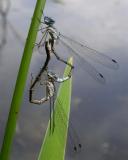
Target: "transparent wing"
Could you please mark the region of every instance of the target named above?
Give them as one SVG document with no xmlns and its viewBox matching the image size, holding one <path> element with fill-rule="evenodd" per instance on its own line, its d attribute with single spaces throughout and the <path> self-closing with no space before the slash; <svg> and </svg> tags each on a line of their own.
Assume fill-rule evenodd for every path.
<svg viewBox="0 0 128 160">
<path fill-rule="evenodd" d="M 78 56 L 80 56 L 85 59 L 88 57 L 89 58 L 91 58 L 91 60 L 95 61 L 109 68 L 114 69 L 118 69 L 119 66 L 116 60 L 94 49 L 87 45 L 82 44 L 79 42 L 64 35 L 63 36 L 60 32 L 59 37 L 61 38 L 59 39 L 66 43 L 71 45 L 69 46 L 71 47 L 78 52 L 76 53 L 80 55 Z"/>
<path fill-rule="evenodd" d="M 66 42 L 61 39 L 59 39 L 59 43 L 61 43 L 57 45 L 64 45 L 69 51 L 69 52 L 79 64 L 83 70 L 87 71 L 89 75 L 99 82 L 103 84 L 105 83 L 105 79 L 103 75 L 95 69 L 96 68 L 92 66 L 91 63 L 89 63 L 86 59 L 81 56 L 80 55 L 76 50 L 73 50 L 75 49 L 71 47 L 69 43 Z"/>
<path fill-rule="evenodd" d="M 80 150 L 82 146 L 78 135 L 71 121 L 71 119 L 69 122 L 69 126 L 68 131 L 70 143 L 73 150 L 74 151 L 76 152 L 80 151 Z M 57 98 L 56 101 L 58 107 L 55 111 L 55 116 L 56 116 L 55 120 L 57 120 L 59 119 L 61 121 L 62 125 L 62 126 L 57 129 L 64 131 L 62 130 L 67 127 L 68 127 L 67 125 L 68 119 L 66 115 L 64 110 L 64 106 L 62 105 L 61 100 Z M 56 123 L 58 122 L 55 121 L 55 126 L 56 128 Z M 62 136 L 61 138 L 63 138 Z"/>
</svg>

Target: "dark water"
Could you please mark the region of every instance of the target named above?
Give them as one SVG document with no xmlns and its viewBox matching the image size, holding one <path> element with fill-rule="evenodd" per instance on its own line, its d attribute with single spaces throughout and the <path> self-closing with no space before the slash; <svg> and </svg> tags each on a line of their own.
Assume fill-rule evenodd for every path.
<svg viewBox="0 0 128 160">
<path fill-rule="evenodd" d="M 124 160 L 128 159 L 128 117 L 128 85 L 127 81 L 128 77 L 127 71 L 128 55 L 127 51 L 128 35 L 127 29 L 128 27 L 127 21 L 128 11 L 127 12 L 128 4 L 126 0 L 121 1 L 117 0 L 110 0 L 106 1 L 98 0 L 66 0 L 62 3 L 54 3 L 58 0 L 51 1 L 49 0 L 46 5 L 45 12 L 46 15 L 51 16 L 56 20 L 56 25 L 59 30 L 69 36 L 86 42 L 95 48 L 114 58 L 118 61 L 120 68 L 115 71 L 108 69 L 103 66 L 92 63 L 99 71 L 103 73 L 106 79 L 106 84 L 103 85 L 94 80 L 83 70 L 79 66 L 75 71 L 73 77 L 73 93 L 71 113 L 71 118 L 76 130 L 82 144 L 82 150 L 77 154 L 73 154 L 70 143 L 68 143 L 66 158 L 66 160 L 78 159 L 85 160 Z M 28 29 L 36 0 L 18 0 L 20 1 L 13 0 L 10 11 L 7 18 L 6 43 L 0 51 L 0 104 L 0 132 L 1 136 L 0 141 L 1 145 L 6 121 L 12 96 L 12 92 L 14 88 L 19 65 L 23 50 L 23 44 L 28 31 Z M 30 83 L 30 74 L 29 74 L 18 123 L 11 156 L 11 159 L 26 160 L 30 159 L 32 160 L 37 159 L 39 151 L 47 125 L 48 119 L 48 104 L 38 107 L 29 104 L 28 99 L 28 91 Z M 34 53 L 32 59 L 29 73 L 36 73 L 43 62 L 42 55 Z M 53 61 L 51 64 L 56 70 L 58 70 Z"/>
</svg>

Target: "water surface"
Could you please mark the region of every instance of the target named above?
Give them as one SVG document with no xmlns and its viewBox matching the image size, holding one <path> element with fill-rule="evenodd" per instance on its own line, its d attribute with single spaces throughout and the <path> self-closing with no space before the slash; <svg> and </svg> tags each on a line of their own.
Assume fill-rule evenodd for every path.
<svg viewBox="0 0 128 160">
<path fill-rule="evenodd" d="M 76 69 L 73 74 L 73 92 L 71 112 L 71 117 L 72 121 L 75 125 L 76 130 L 79 137 L 82 142 L 82 150 L 77 154 L 73 154 L 70 142 L 68 144 L 66 156 L 66 160 L 79 159 L 94 160 L 124 160 L 128 159 L 128 155 L 127 151 L 128 145 L 128 106 L 128 85 L 127 81 L 128 77 L 127 71 L 128 57 L 127 51 L 128 49 L 127 45 L 128 41 L 127 30 L 128 26 L 127 22 L 128 10 L 127 12 L 128 4 L 127 0 L 111 0 L 106 1 L 98 0 L 66 0 L 59 4 L 58 1 L 52 1 L 48 0 L 46 5 L 44 14 L 53 17 L 56 21 L 57 28 L 63 33 L 78 40 L 84 41 L 91 45 L 94 48 L 114 58 L 118 61 L 120 67 L 116 71 L 106 68 L 100 64 L 92 63 L 100 72 L 102 72 L 106 79 L 106 84 L 104 85 L 100 84 L 91 77 L 76 64 Z M 34 0 L 17 0 L 12 1 L 10 12 L 7 18 L 8 25 L 5 36 L 7 40 L 6 45 L 4 45 L 0 52 L 0 99 L 1 106 L 0 109 L 0 131 L 1 136 L 0 141 L 1 145 L 4 132 L 4 129 L 14 88 L 17 74 L 23 50 L 23 46 L 28 30 L 36 1 Z M 48 103 L 39 107 L 28 103 L 28 91 L 30 83 L 30 73 L 37 73 L 39 69 L 44 61 L 44 56 L 34 53 L 32 59 L 23 101 L 15 136 L 11 158 L 20 160 L 37 159 L 39 151 L 47 125 L 49 112 Z M 56 64 L 54 59 L 50 65 L 56 70 L 65 67 L 59 63 Z M 13 32 L 9 24 L 10 22 L 13 26 Z M 14 30 L 16 31 L 19 37 L 14 34 Z"/>
</svg>

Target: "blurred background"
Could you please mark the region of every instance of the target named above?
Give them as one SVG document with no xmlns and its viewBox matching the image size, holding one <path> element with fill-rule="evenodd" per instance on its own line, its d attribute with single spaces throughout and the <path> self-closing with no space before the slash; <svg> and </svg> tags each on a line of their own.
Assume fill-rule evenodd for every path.
<svg viewBox="0 0 128 160">
<path fill-rule="evenodd" d="M 100 84 L 91 77 L 77 64 L 73 76 L 73 84 L 72 99 L 71 114 L 70 118 L 73 124 L 79 138 L 79 141 L 82 142 L 82 148 L 78 153 L 74 153 L 72 149 L 72 145 L 68 140 L 65 160 L 77 159 L 86 160 L 128 160 L 128 99 L 128 76 L 127 72 L 128 56 L 128 30 L 127 32 L 128 25 L 127 21 L 128 17 L 128 0 L 67 0 L 47 0 L 44 14 L 55 19 L 58 30 L 72 38 L 85 42 L 94 48 L 117 60 L 119 64 L 119 69 L 115 71 L 107 68 L 99 64 L 92 64 L 103 74 L 106 79 L 105 85 Z M 13 92 L 26 38 L 36 2 L 36 0 L 0 0 L 0 147 L 2 144 L 3 136 Z M 34 52 L 32 58 L 22 105 L 16 130 L 11 157 L 12 160 L 33 160 L 37 159 L 47 126 L 49 115 L 49 103 L 39 106 L 32 105 L 28 101 L 28 94 L 31 77 L 31 73 L 37 74 L 44 61 L 45 56 L 38 53 Z M 55 71 L 59 71 L 59 69 L 65 67 L 59 63 L 56 64 L 54 58 L 50 65 Z"/>
</svg>

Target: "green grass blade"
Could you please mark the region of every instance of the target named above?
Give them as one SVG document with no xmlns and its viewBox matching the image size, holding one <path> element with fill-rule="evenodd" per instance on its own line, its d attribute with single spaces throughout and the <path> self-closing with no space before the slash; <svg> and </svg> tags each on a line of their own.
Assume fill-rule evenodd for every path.
<svg viewBox="0 0 128 160">
<path fill-rule="evenodd" d="M 45 136 L 44 141 L 42 145 L 41 150 L 39 155 L 38 160 L 64 160 L 65 155 L 65 151 L 67 138 L 68 124 L 69 120 L 70 108 L 71 96 L 72 78 L 71 78 L 67 81 L 63 82 L 60 86 L 55 104 L 55 128 L 53 134 L 51 133 L 50 135 L 50 123 L 48 126 Z M 65 121 L 65 125 L 62 125 L 62 120 L 60 116 L 64 116 L 66 116 L 67 120 Z M 70 69 L 70 68 L 68 65 L 65 70 L 64 75 L 65 76 L 69 73 Z M 69 62 L 73 63 L 72 62 L 72 58 L 71 57 Z M 63 106 L 63 112 L 60 111 L 61 109 Z M 64 115 L 62 114 L 60 115 L 60 112 L 63 113 L 65 113 Z M 58 101 L 60 102 L 61 100 L 61 105 L 60 107 L 60 103 L 58 103 Z"/>
<path fill-rule="evenodd" d="M 17 120 L 20 109 L 21 104 L 23 96 L 25 86 L 28 72 L 29 67 L 31 59 L 32 53 L 34 46 L 40 22 L 38 21 L 41 19 L 43 8 L 44 10 L 45 2 L 47 0 L 37 0 L 37 1 L 34 13 L 32 19 L 28 35 L 25 46 L 24 51 L 21 62 L 18 75 L 12 100 L 10 110 L 6 127 L 4 137 L 3 143 L 0 155 L 0 160 L 8 160 L 11 148 L 14 135 L 15 131 L 16 125 Z"/>
</svg>

